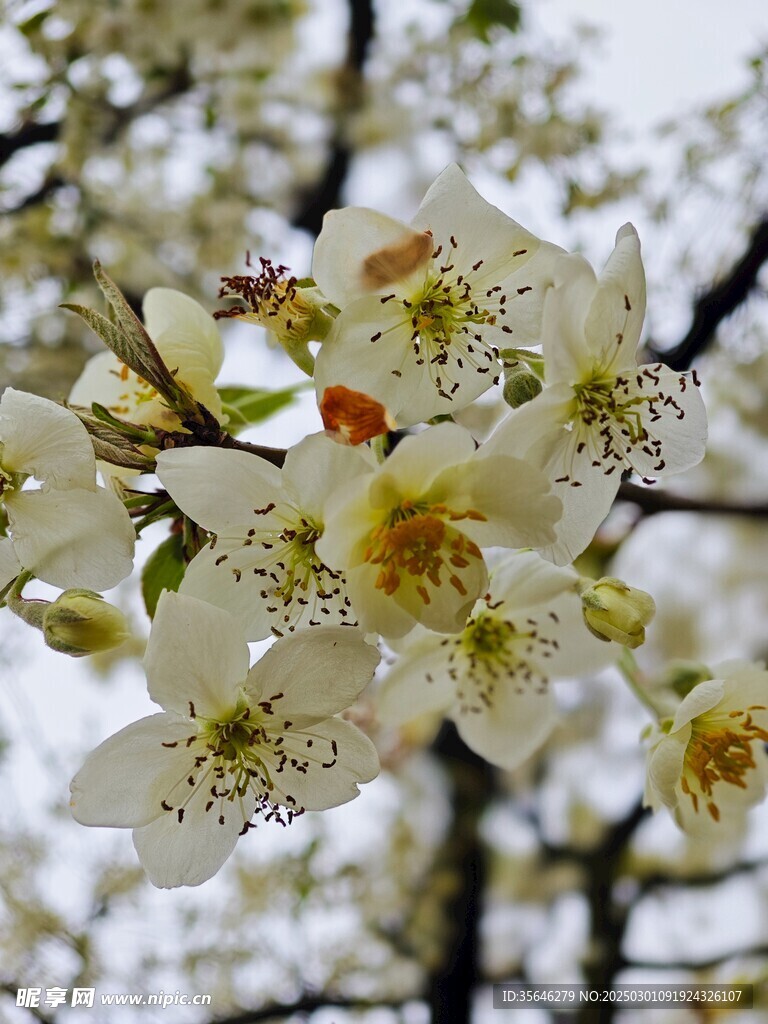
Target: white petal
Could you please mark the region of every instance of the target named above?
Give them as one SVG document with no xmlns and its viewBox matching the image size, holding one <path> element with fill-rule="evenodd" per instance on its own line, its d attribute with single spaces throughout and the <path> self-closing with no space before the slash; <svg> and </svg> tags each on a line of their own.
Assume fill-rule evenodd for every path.
<svg viewBox="0 0 768 1024">
<path fill-rule="evenodd" d="M 413 222 L 415 228 L 432 231 L 436 244 L 442 244 L 444 251 L 461 270 L 468 270 L 481 259 L 484 265 L 475 272 L 473 280 L 493 279 L 494 285 L 524 266 L 534 255 L 541 244 L 540 240 L 497 208 L 482 198 L 456 164 L 450 164 L 438 177 L 430 187 Z M 451 249 L 450 236 L 459 244 Z"/>
<path fill-rule="evenodd" d="M 196 733 L 195 727 L 173 714 L 156 714 L 129 725 L 99 745 L 89 756 L 70 784 L 72 814 L 84 826 L 135 827 L 146 825 L 164 813 L 161 803 L 189 769 L 193 760 L 184 744 L 187 738 Z M 179 744 L 171 747 L 163 744 Z"/>
<path fill-rule="evenodd" d="M 259 457 L 246 452 L 213 448 L 196 447 L 187 449 L 175 449 L 160 453 L 157 459 L 157 474 L 165 488 L 182 511 L 201 526 L 216 533 L 222 533 L 231 528 L 250 524 L 256 520 L 255 509 L 264 509 L 268 504 L 281 500 L 281 475 L 277 468 Z"/>
<path fill-rule="evenodd" d="M 322 810 L 345 803 L 359 795 L 358 784 L 370 781 L 379 774 L 379 760 L 373 743 L 358 729 L 350 723 L 338 718 L 331 718 L 285 735 L 285 741 L 281 749 L 289 757 L 281 773 L 273 767 L 270 772 L 277 789 L 269 795 L 272 800 L 290 807 L 298 806 L 310 810 Z M 295 759 L 306 771 L 300 771 L 290 763 Z"/>
<path fill-rule="evenodd" d="M 116 496 L 99 487 L 96 491 L 84 490 L 24 491 L 6 500 L 16 554 L 24 566 L 42 580 L 60 588 L 83 587 L 98 591 L 109 589 L 129 575 L 132 569 L 135 540 L 135 531 L 125 508 Z"/>
<path fill-rule="evenodd" d="M 686 749 L 691 733 L 690 724 L 686 724 L 679 730 L 664 737 L 650 753 L 648 764 L 648 786 L 658 799 L 668 807 L 675 808 L 678 799 L 677 787 L 681 779 Z"/>
<path fill-rule="evenodd" d="M 224 355 L 222 342 L 215 321 L 196 301 L 180 292 L 165 288 L 153 288 L 146 293 L 143 303 L 143 310 L 145 326 L 167 367 L 173 372 L 177 372 L 177 379 L 188 388 L 192 395 L 218 417 L 221 412 L 221 403 L 213 381 L 221 368 Z"/>
<path fill-rule="evenodd" d="M 13 543 L 9 538 L 0 538 L 0 591 L 2 590 L 21 573 L 23 568 L 16 555 Z"/>
<path fill-rule="evenodd" d="M 580 487 L 572 487 L 569 481 L 554 483 L 554 492 L 562 504 L 562 518 L 555 524 L 556 542 L 541 549 L 541 554 L 561 566 L 573 562 L 593 540 L 596 532 L 612 507 L 621 480 L 618 470 L 608 477 L 601 468 L 581 464 L 577 469 Z M 558 462 L 553 462 L 547 467 L 549 475 L 557 481 L 566 475 L 566 466 L 573 470 L 574 460 L 566 450 Z"/>
<path fill-rule="evenodd" d="M 92 356 L 86 363 L 81 374 L 70 391 L 69 402 L 75 405 L 83 406 L 90 410 L 92 404 L 96 402 L 104 406 L 115 415 L 124 416 L 132 420 L 136 419 L 135 375 L 130 375 L 127 369 L 111 351 L 105 351 Z"/>
<path fill-rule="evenodd" d="M 545 364 L 545 374 L 548 385 L 565 384 L 572 385 L 590 376 L 593 368 L 593 358 L 585 331 L 585 323 L 597 292 L 598 283 L 592 268 L 584 258 L 576 254 L 561 257 L 556 266 L 555 286 L 546 293 L 543 303 L 541 339 Z"/>
<path fill-rule="evenodd" d="M 556 538 L 553 526 L 560 518 L 562 511 L 561 503 L 551 492 L 550 482 L 540 470 L 522 460 L 501 455 L 478 456 L 452 471 L 447 471 L 432 485 L 435 491 L 444 486 L 446 504 L 456 512 L 472 509 L 482 514 L 485 520 L 464 519 L 457 524 L 461 531 L 481 546 L 528 547 L 546 547 Z"/>
<path fill-rule="evenodd" d="M 703 458 L 707 436 L 707 423 L 706 410 L 698 388 L 694 385 L 690 376 L 676 372 L 659 364 L 642 367 L 628 375 L 632 393 L 641 396 L 658 396 L 651 407 L 636 406 L 648 438 L 644 443 L 636 443 L 626 457 L 627 461 L 638 474 L 652 477 L 683 471 L 697 464 Z M 638 379 L 645 380 L 642 389 L 634 387 Z M 652 373 L 652 380 L 643 375 L 647 372 Z"/>
<path fill-rule="evenodd" d="M 593 539 L 595 532 L 609 511 L 620 483 L 620 464 L 607 476 L 602 465 L 594 468 L 588 447 L 579 452 L 580 434 L 564 427 L 570 416 L 569 386 L 560 384 L 547 388 L 536 398 L 519 409 L 504 421 L 481 451 L 482 455 L 506 449 L 523 456 L 525 460 L 543 472 L 552 485 L 553 491 L 562 504 L 562 516 L 554 526 L 556 542 L 542 549 L 542 554 L 560 565 L 573 561 Z"/>
<path fill-rule="evenodd" d="M 71 391 L 69 400 L 72 404 L 84 406 L 89 409 L 94 401 L 103 405 L 114 415 L 132 422 L 151 425 L 170 430 L 179 429 L 179 419 L 153 389 L 126 366 L 111 352 L 107 351 L 93 356 L 87 363 Z M 100 469 L 105 473 L 105 464 L 101 464 Z"/>
<path fill-rule="evenodd" d="M 395 301 L 383 305 L 378 297 L 364 297 L 353 302 L 341 311 L 317 355 L 315 367 L 315 384 L 319 403 L 327 387 L 341 385 L 368 395 L 383 405 L 396 419 L 403 408 L 411 409 L 414 399 L 431 403 L 437 391 L 428 377 L 428 368 L 417 364 L 417 356 L 413 350 L 411 321 L 400 304 Z"/>
<path fill-rule="evenodd" d="M 143 316 L 146 329 L 155 344 L 162 335 L 168 345 L 172 343 L 181 351 L 189 356 L 189 362 L 183 362 L 184 367 L 199 364 L 213 379 L 220 370 L 224 355 L 223 346 L 215 320 L 200 304 L 190 297 L 176 290 L 157 287 L 151 289 L 145 294 L 143 302 Z"/>
<path fill-rule="evenodd" d="M 548 737 L 557 722 L 557 708 L 550 686 L 539 688 L 519 684 L 515 678 L 502 680 L 494 689 L 490 707 L 481 704 L 479 710 L 463 712 L 457 707 L 451 715 L 462 738 L 468 746 L 485 759 L 505 769 L 514 769 L 530 757 Z"/>
<path fill-rule="evenodd" d="M 317 526 L 322 527 L 322 508 L 328 500 L 340 487 L 361 474 L 370 474 L 376 465 L 368 447 L 364 445 L 354 447 L 338 443 L 323 433 L 309 436 L 295 446 L 288 450 L 282 472 L 282 480 L 287 494 L 304 513 L 311 515 Z"/>
<path fill-rule="evenodd" d="M 260 545 L 243 546 L 243 538 L 219 538 L 213 550 L 208 545 L 197 554 L 187 568 L 179 590 L 180 594 L 206 602 L 228 612 L 236 619 L 245 639 L 255 641 L 270 637 L 272 625 L 276 624 L 275 614 L 267 611 L 267 606 L 273 606 L 271 601 L 262 599 L 260 595 L 265 588 L 261 574 L 256 575 L 253 570 L 260 567 L 266 556 Z M 225 562 L 220 561 L 222 555 L 228 556 Z"/>
<path fill-rule="evenodd" d="M 768 672 L 756 665 L 741 665 L 736 668 L 732 669 L 724 680 L 723 697 L 721 703 L 722 711 L 743 710 L 751 706 L 759 706 L 768 704 Z M 759 712 L 752 716 L 759 722 L 763 715 Z"/>
<path fill-rule="evenodd" d="M 349 707 L 371 680 L 380 658 L 378 650 L 364 642 L 362 633 L 356 629 L 339 627 L 308 628 L 278 640 L 251 670 L 248 676 L 246 690 L 254 704 L 264 700 L 271 701 L 276 716 L 306 715 L 327 717 Z"/>
<path fill-rule="evenodd" d="M 365 564 L 347 571 L 347 590 L 359 622 L 360 628 L 366 632 L 379 633 L 386 638 L 397 638 L 405 636 L 414 626 L 414 618 L 381 590 L 374 587 L 380 567 Z"/>
<path fill-rule="evenodd" d="M 635 354 L 640 339 L 646 304 L 646 286 L 638 236 L 633 226 L 627 223 L 618 231 L 615 248 L 599 278 L 599 285 L 585 324 L 586 337 L 591 351 L 605 372 L 612 373 L 635 366 Z"/>
<path fill-rule="evenodd" d="M 470 432 L 454 423 L 441 423 L 418 434 L 406 437 L 399 443 L 380 471 L 380 475 L 394 478 L 403 496 L 414 498 L 427 494 L 435 478 L 449 467 L 457 467 L 475 453 L 475 444 Z M 465 471 L 462 464 L 461 472 Z"/>
<path fill-rule="evenodd" d="M 348 570 L 361 562 L 368 543 L 369 532 L 378 525 L 382 518 L 381 508 L 372 508 L 370 496 L 372 485 L 379 477 L 365 475 L 354 479 L 330 498 L 323 511 L 324 531 L 316 543 L 316 551 L 324 564 L 345 572 L 349 581 Z"/>
<path fill-rule="evenodd" d="M 505 608 L 509 612 L 534 608 L 540 605 L 550 603 L 567 591 L 573 591 L 578 575 L 570 568 L 555 566 L 534 551 L 519 551 L 507 555 L 492 568 L 489 590 L 493 603 L 503 599 Z"/>
<path fill-rule="evenodd" d="M 584 623 L 580 597 L 574 592 L 565 592 L 547 605 L 548 631 L 558 645 L 547 659 L 541 662 L 541 666 L 551 678 L 574 678 L 599 671 L 617 660 L 621 649 L 618 645 L 600 640 L 591 634 Z M 556 617 L 556 622 L 550 618 L 550 613 Z"/>
<path fill-rule="evenodd" d="M 562 439 L 574 410 L 574 392 L 569 385 L 555 384 L 545 388 L 538 396 L 511 413 L 503 420 L 479 451 L 484 456 L 501 454 L 526 459 L 531 449 L 535 447 L 537 454 L 534 464 L 538 466 L 546 465 L 548 461 L 561 447 Z"/>
<path fill-rule="evenodd" d="M 166 709 L 189 715 L 192 702 L 196 714 L 219 720 L 235 707 L 238 688 L 244 681 L 248 671 L 249 653 L 240 626 L 227 612 L 194 598 L 166 591 L 160 597 L 145 655 L 145 666 L 150 697 Z"/>
<path fill-rule="evenodd" d="M 366 259 L 382 249 L 406 243 L 420 234 L 409 226 L 384 214 L 363 207 L 347 207 L 326 213 L 313 253 L 312 275 L 320 289 L 331 302 L 341 308 L 371 291 L 370 286 L 366 286 L 363 269 Z"/>
<path fill-rule="evenodd" d="M 456 684 L 448 674 L 448 649 L 442 638 L 417 628 L 412 635 L 419 635 L 414 643 L 410 637 L 401 644 L 397 660 L 384 679 L 381 687 L 377 692 L 377 708 L 382 721 L 392 725 L 399 725 L 412 721 L 423 714 L 448 711 L 456 699 Z"/>
<path fill-rule="evenodd" d="M 206 813 L 206 792 L 196 792 L 186 809 L 183 821 L 179 823 L 176 814 L 167 812 L 150 824 L 133 832 L 133 841 L 140 860 L 152 883 L 159 888 L 174 888 L 182 885 L 195 886 L 205 882 L 217 872 L 232 853 L 245 823 L 252 817 L 256 803 L 255 798 L 250 792 L 240 801 L 220 801 Z M 219 813 L 223 813 L 224 824 L 220 824 Z"/>
<path fill-rule="evenodd" d="M 96 463 L 92 444 L 85 428 L 73 413 L 44 398 L 18 391 L 10 387 L 5 389 L 0 404 L 0 441 L 3 445 L 2 464 L 6 470 L 31 474 L 41 481 L 59 488 L 79 488 L 95 490 Z"/>
<path fill-rule="evenodd" d="M 680 704 L 675 715 L 671 730 L 673 734 L 685 728 L 692 720 L 714 708 L 723 697 L 724 689 L 724 680 L 711 679 L 698 684 L 687 694 Z"/>
</svg>

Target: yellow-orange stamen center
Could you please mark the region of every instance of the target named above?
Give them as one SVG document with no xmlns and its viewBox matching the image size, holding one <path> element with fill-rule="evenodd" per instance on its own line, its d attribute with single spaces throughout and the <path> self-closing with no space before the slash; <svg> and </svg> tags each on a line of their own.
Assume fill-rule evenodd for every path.
<svg viewBox="0 0 768 1024">
<path fill-rule="evenodd" d="M 420 506 L 405 500 L 398 508 L 392 511 L 387 522 L 376 527 L 371 532 L 369 545 L 364 554 L 364 561 L 381 567 L 374 586 L 390 596 L 396 592 L 404 574 L 422 581 L 414 587 L 425 605 L 432 603 L 426 583 L 436 588 L 441 586 L 446 570 L 448 582 L 464 597 L 467 593 L 466 586 L 457 572 L 468 567 L 472 558 L 483 558 L 476 544 L 450 526 L 452 522 L 464 519 L 484 521 L 485 516 L 473 509 L 457 512 L 442 504 Z"/>
<path fill-rule="evenodd" d="M 768 742 L 768 732 L 753 720 L 752 711 L 766 711 L 764 706 L 753 706 L 744 711 L 733 711 L 728 713 L 728 721 L 721 718 L 711 719 L 705 714 L 692 723 L 692 734 L 686 749 L 684 772 L 681 784 L 683 792 L 690 797 L 696 813 L 699 808 L 699 793 L 707 799 L 707 810 L 715 821 L 720 820 L 720 810 L 713 798 L 713 786 L 721 781 L 742 789 L 747 789 L 746 774 L 757 767 L 752 744 L 756 741 Z M 688 777 L 688 773 L 695 779 L 699 792 L 694 791 Z"/>
</svg>

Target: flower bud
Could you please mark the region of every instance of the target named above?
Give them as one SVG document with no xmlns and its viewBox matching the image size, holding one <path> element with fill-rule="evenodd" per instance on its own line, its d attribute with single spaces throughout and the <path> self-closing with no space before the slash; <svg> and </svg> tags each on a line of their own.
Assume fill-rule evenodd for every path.
<svg viewBox="0 0 768 1024">
<path fill-rule="evenodd" d="M 58 599 L 45 609 L 42 627 L 46 644 L 54 650 L 75 657 L 80 657 L 113 649 L 120 645 L 131 635 L 126 618 L 120 610 L 106 601 L 98 593 L 81 589 L 70 589 L 61 594 Z"/>
<path fill-rule="evenodd" d="M 674 660 L 666 668 L 658 684 L 660 688 L 671 690 L 682 699 L 696 686 L 700 683 L 714 678 L 712 671 L 706 665 L 692 661 L 680 660 Z"/>
<path fill-rule="evenodd" d="M 592 634 L 605 641 L 611 640 L 630 648 L 636 648 L 645 641 L 645 626 L 649 624 L 655 613 L 655 603 L 649 594 L 629 586 L 618 578 L 604 577 L 581 591 L 582 607 L 585 623 Z"/>
<path fill-rule="evenodd" d="M 518 364 L 520 368 L 505 374 L 506 379 L 503 388 L 503 398 L 507 405 L 516 409 L 535 398 L 542 390 L 542 384 L 540 380 L 535 374 Z"/>
</svg>

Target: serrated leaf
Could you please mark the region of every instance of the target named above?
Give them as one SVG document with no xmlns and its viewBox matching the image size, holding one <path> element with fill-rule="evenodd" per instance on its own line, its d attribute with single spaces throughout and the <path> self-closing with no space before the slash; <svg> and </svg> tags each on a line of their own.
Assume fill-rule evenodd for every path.
<svg viewBox="0 0 768 1024">
<path fill-rule="evenodd" d="M 153 618 L 160 595 L 164 589 L 177 591 L 184 576 L 186 566 L 183 555 L 183 536 L 179 533 L 173 534 L 160 544 L 147 561 L 143 569 L 141 582 L 143 598 L 148 615 Z"/>
<path fill-rule="evenodd" d="M 92 435 L 91 439 L 97 459 L 119 467 L 146 471 L 154 466 L 154 461 L 139 453 L 134 454 L 130 451 L 111 442 Z"/>
<path fill-rule="evenodd" d="M 198 405 L 187 392 L 175 379 L 169 368 L 165 365 L 148 333 L 119 289 L 96 260 L 94 264 L 94 275 L 99 286 L 114 311 L 118 327 L 122 330 L 127 358 L 120 358 L 135 372 L 154 387 L 162 397 L 166 399 L 181 417 L 197 417 Z"/>
<path fill-rule="evenodd" d="M 70 303 L 62 303 L 60 307 L 71 311 L 79 315 L 117 357 L 122 362 L 129 366 L 128 360 L 131 356 L 123 332 L 115 324 L 98 312 L 87 307 Z"/>
<path fill-rule="evenodd" d="M 303 383 L 275 391 L 263 389 L 236 387 L 228 387 L 218 388 L 224 410 L 229 417 L 228 428 L 231 432 L 235 432 L 247 426 L 264 421 L 293 402 L 298 392 L 307 386 Z"/>
<path fill-rule="evenodd" d="M 90 415 L 80 406 L 67 406 L 82 422 L 91 438 L 97 458 L 126 467 L 146 470 L 154 468 L 154 459 L 142 452 L 131 439 L 111 424 L 120 422 L 110 416 L 105 420 L 97 418 L 96 411 L 103 408 L 94 403 L 94 414 Z M 97 448 L 97 441 L 102 446 Z M 115 454 L 119 452 L 119 459 Z"/>
</svg>

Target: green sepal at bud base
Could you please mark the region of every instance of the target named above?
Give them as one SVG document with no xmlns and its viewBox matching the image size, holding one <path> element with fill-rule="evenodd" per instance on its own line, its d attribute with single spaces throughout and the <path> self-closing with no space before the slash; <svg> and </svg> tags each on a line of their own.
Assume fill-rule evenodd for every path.
<svg viewBox="0 0 768 1024">
<path fill-rule="evenodd" d="M 505 378 L 521 369 L 526 368 L 543 383 L 545 378 L 545 364 L 544 357 L 539 353 L 522 348 L 500 349 L 499 356 L 501 360 Z"/>
<path fill-rule="evenodd" d="M 585 624 L 592 634 L 601 640 L 614 641 L 626 647 L 634 649 L 645 642 L 645 628 L 653 619 L 655 612 L 655 603 L 650 595 L 645 592 L 629 586 L 620 579 L 605 576 L 598 581 L 582 580 L 580 587 L 580 593 Z"/>
<path fill-rule="evenodd" d="M 123 613 L 97 593 L 82 589 L 71 589 L 64 592 L 53 602 L 46 607 L 42 622 L 45 643 L 52 649 L 73 657 L 80 657 L 111 650 L 121 645 L 130 635 L 128 623 Z"/>
</svg>

